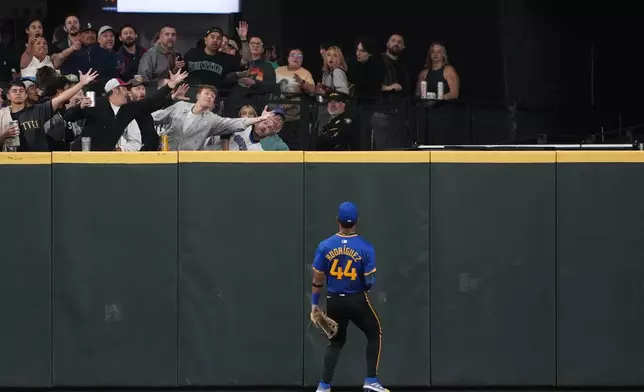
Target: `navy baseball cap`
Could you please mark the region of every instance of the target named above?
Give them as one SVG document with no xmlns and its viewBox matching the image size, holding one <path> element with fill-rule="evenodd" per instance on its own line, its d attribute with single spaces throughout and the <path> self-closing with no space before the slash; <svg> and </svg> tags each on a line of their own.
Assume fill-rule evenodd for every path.
<svg viewBox="0 0 644 392">
<path fill-rule="evenodd" d="M 284 118 L 286 117 L 286 113 L 284 109 L 280 106 L 276 106 L 272 111 L 275 115 L 279 115 L 283 117 Z"/>
<path fill-rule="evenodd" d="M 353 203 L 349 202 L 344 202 L 339 206 L 338 213 L 338 220 L 343 223 L 351 223 L 355 224 L 358 219 L 358 212 L 357 208 Z"/>
<path fill-rule="evenodd" d="M 218 27 L 212 27 L 206 32 L 205 37 L 206 37 L 211 34 L 217 32 L 221 35 L 225 35 L 222 29 Z"/>
</svg>

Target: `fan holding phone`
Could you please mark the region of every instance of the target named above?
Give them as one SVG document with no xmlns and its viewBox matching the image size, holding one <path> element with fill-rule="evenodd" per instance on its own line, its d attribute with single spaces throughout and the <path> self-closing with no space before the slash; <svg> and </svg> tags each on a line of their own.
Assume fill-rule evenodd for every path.
<svg viewBox="0 0 644 392">
<path fill-rule="evenodd" d="M 177 39 L 177 33 L 175 27 L 167 25 L 160 30 L 158 43 L 147 51 L 142 57 L 139 65 L 138 74 L 148 81 L 157 81 L 167 77 L 169 71 L 175 73 L 180 69 L 185 69 L 185 63 L 181 54 L 177 52 L 175 48 Z"/>
</svg>

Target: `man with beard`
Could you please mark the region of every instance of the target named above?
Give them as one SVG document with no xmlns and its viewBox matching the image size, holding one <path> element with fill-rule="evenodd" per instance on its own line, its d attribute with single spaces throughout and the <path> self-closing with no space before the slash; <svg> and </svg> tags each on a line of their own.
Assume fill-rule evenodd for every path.
<svg viewBox="0 0 644 392">
<path fill-rule="evenodd" d="M 167 77 L 169 71 L 175 72 L 185 67 L 185 62 L 181 59 L 181 55 L 175 51 L 175 47 L 177 39 L 177 35 L 176 28 L 171 25 L 166 25 L 161 30 L 159 34 L 159 42 L 156 44 L 142 56 L 137 74 L 141 75 L 146 80 L 150 82 L 157 82 L 159 79 Z"/>
<path fill-rule="evenodd" d="M 242 131 L 254 124 L 271 119 L 274 114 L 265 108 L 260 117 L 232 118 L 223 118 L 213 113 L 217 91 L 214 86 L 201 85 L 197 89 L 197 102 L 194 104 L 186 102 L 179 102 L 163 110 L 158 111 L 152 114 L 155 122 L 168 124 L 167 133 L 170 150 L 175 151 L 181 150 L 186 151 L 203 150 L 207 139 L 211 136 L 226 135 Z"/>
<path fill-rule="evenodd" d="M 189 74 L 188 83 L 192 85 L 210 85 L 220 89 L 229 84 L 232 85 L 233 79 L 226 80 L 227 75 L 240 69 L 239 59 L 236 63 L 236 58 L 224 52 L 220 51 L 224 34 L 220 28 L 216 27 L 212 27 L 206 33 L 204 40 L 205 45 L 203 49 L 195 48 L 191 49 L 184 57 Z"/>
<path fill-rule="evenodd" d="M 66 58 L 60 69 L 62 75 L 75 74 L 80 71 L 85 72 L 90 69 L 98 70 L 100 76 L 100 80 L 103 81 L 119 76 L 117 74 L 117 64 L 116 59 L 113 54 L 100 47 L 97 43 L 97 30 L 89 23 L 80 30 L 80 41 L 82 45 L 80 49 L 75 51 Z"/>
<path fill-rule="evenodd" d="M 330 122 L 323 127 L 318 139 L 316 149 L 320 151 L 348 151 L 352 150 L 351 146 L 356 138 L 354 123 L 345 113 L 346 103 L 348 96 L 340 92 L 333 92 L 327 95 L 328 102 L 327 109 L 332 118 Z"/>
<path fill-rule="evenodd" d="M 67 49 L 75 45 L 75 43 L 80 41 L 80 23 L 79 19 L 76 15 L 70 14 L 65 19 L 64 26 L 64 30 L 67 34 L 67 38 L 62 40 L 56 45 L 53 44 L 49 46 L 50 55 L 62 52 Z"/>
<path fill-rule="evenodd" d="M 138 35 L 134 27 L 130 25 L 126 25 L 121 28 L 119 35 L 119 38 L 122 44 L 122 45 L 118 52 L 124 62 L 122 72 L 122 79 L 127 80 L 134 78 L 137 74 L 140 62 L 142 57 L 147 51 L 147 49 L 137 44 Z"/>
<path fill-rule="evenodd" d="M 136 116 L 135 120 L 140 130 L 142 145 L 140 151 L 157 151 L 159 146 L 159 137 L 155 127 L 154 121 L 151 114 L 146 112 L 143 112 Z M 146 98 L 146 88 L 148 84 L 141 75 L 136 75 L 129 83 L 128 97 L 131 102 L 139 102 Z M 171 105 L 173 100 L 189 100 L 184 96 L 190 86 L 183 84 L 172 94 L 172 98 L 168 97 L 164 103 L 160 106 L 166 106 Z M 160 88 L 166 85 L 168 80 L 164 79 L 166 82 L 158 88 Z"/>
<path fill-rule="evenodd" d="M 386 53 L 382 55 L 384 66 L 384 73 L 381 84 L 381 89 L 383 93 L 377 106 L 385 109 L 373 114 L 371 122 L 372 136 L 371 141 L 372 149 L 381 149 L 398 148 L 405 144 L 405 130 L 400 119 L 404 117 L 405 99 L 411 95 L 408 69 L 400 57 L 405 48 L 404 39 L 401 34 L 395 33 L 388 40 Z"/>
<path fill-rule="evenodd" d="M 77 108 L 72 108 L 65 113 L 65 120 L 72 122 L 84 119 L 86 120 L 83 130 L 83 136 L 91 137 L 92 150 L 99 151 L 119 151 L 123 150 L 120 143 L 121 137 L 124 136 L 132 138 L 132 134 L 138 130 L 138 124 L 134 121 L 137 116 L 143 113 L 150 113 L 162 107 L 171 91 L 180 85 L 187 76 L 187 73 L 180 73 L 170 74 L 170 80 L 167 85 L 145 99 L 137 102 L 128 102 L 128 83 L 116 78 L 109 80 L 104 86 L 105 96 L 96 99 L 95 106 L 83 109 Z M 127 150 L 138 150 L 141 146 L 133 141 L 130 145 L 135 147 Z"/>
<path fill-rule="evenodd" d="M 385 69 L 385 74 L 382 83 L 382 91 L 391 93 L 391 95 L 400 96 L 404 96 L 409 94 L 409 74 L 406 65 L 399 59 L 405 47 L 403 35 L 397 34 L 393 34 L 389 39 L 387 43 L 387 50 L 383 57 Z"/>
</svg>

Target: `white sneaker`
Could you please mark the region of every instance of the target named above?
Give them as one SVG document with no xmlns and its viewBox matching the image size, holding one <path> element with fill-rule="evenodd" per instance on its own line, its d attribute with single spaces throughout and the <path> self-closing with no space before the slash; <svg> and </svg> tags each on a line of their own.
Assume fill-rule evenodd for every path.
<svg viewBox="0 0 644 392">
<path fill-rule="evenodd" d="M 324 385 L 321 383 L 320 383 L 317 388 L 316 392 L 331 392 L 331 389 L 329 385 Z"/>
<path fill-rule="evenodd" d="M 384 387 L 378 382 L 374 382 L 370 383 L 366 382 L 363 386 L 364 391 L 385 392 L 390 392 L 389 390 Z"/>
</svg>

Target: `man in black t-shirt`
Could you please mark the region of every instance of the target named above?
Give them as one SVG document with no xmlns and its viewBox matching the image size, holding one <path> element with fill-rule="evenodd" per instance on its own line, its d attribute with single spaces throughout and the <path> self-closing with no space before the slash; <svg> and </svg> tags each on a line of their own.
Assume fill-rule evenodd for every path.
<svg viewBox="0 0 644 392">
<path fill-rule="evenodd" d="M 81 93 L 74 96 L 68 104 L 64 105 L 56 111 L 51 119 L 45 122 L 44 127 L 44 132 L 48 137 L 49 146 L 51 151 L 69 151 L 71 146 L 77 135 L 81 135 L 82 129 L 79 123 L 65 121 L 64 116 L 67 108 L 76 106 L 87 107 L 92 102 L 84 97 Z M 44 90 L 42 101 L 56 97 L 63 93 L 71 87 L 73 83 L 65 76 L 57 76 L 48 82 Z"/>
<path fill-rule="evenodd" d="M 410 80 L 407 66 L 401 57 L 406 47 L 404 37 L 396 33 L 391 35 L 387 43 L 387 51 L 382 56 L 384 67 L 384 73 L 381 80 L 381 94 L 377 102 L 378 109 L 373 115 L 371 121 L 372 139 L 372 149 L 383 150 L 405 147 L 409 145 L 408 135 L 406 135 L 405 114 L 406 99 L 410 97 L 414 90 L 410 88 Z"/>
<path fill-rule="evenodd" d="M 27 90 L 23 81 L 13 81 L 10 85 L 7 94 L 8 99 L 11 103 L 10 111 L 12 120 L 18 121 L 20 130 L 19 139 L 20 145 L 17 151 L 27 151 L 32 152 L 36 151 L 45 152 L 50 152 L 49 136 L 45 133 L 44 124 L 53 117 L 54 113 L 65 104 L 85 86 L 94 80 L 99 75 L 90 69 L 87 74 L 80 73 L 79 83 L 51 99 L 42 101 L 30 106 L 26 106 L 27 96 Z M 6 140 L 0 140 L 1 144 Z"/>
</svg>

